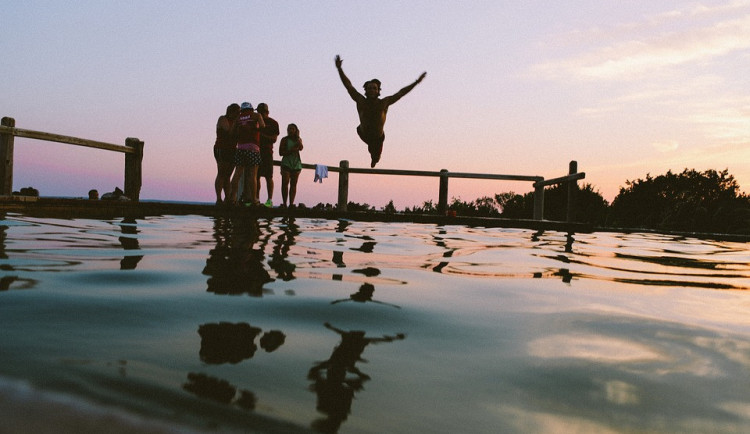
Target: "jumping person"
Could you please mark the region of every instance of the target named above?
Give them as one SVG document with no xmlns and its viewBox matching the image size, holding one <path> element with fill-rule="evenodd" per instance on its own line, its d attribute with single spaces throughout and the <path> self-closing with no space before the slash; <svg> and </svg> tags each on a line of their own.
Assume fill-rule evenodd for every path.
<svg viewBox="0 0 750 434">
<path fill-rule="evenodd" d="M 368 145 L 368 150 L 371 156 L 371 167 L 375 167 L 381 157 L 383 143 L 385 138 L 384 129 L 388 108 L 409 92 L 425 78 L 427 72 L 423 72 L 415 82 L 403 88 L 393 95 L 380 99 L 381 82 L 377 79 L 373 79 L 364 83 L 365 94 L 363 95 L 356 91 L 351 82 L 342 69 L 342 60 L 339 55 L 335 56 L 335 64 L 342 82 L 350 96 L 356 103 L 360 124 L 357 128 L 357 132 L 361 140 Z"/>
</svg>

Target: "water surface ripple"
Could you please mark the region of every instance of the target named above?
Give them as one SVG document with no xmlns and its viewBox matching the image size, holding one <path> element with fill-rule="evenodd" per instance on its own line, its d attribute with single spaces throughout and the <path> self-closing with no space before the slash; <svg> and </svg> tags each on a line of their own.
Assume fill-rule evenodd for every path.
<svg viewBox="0 0 750 434">
<path fill-rule="evenodd" d="M 259 219 L 168 216 L 131 220 L 48 219 L 9 213 L 0 218 L 0 404 L 4 425 L 13 432 L 49 431 L 172 432 L 283 432 L 402 433 L 425 432 L 750 432 L 750 251 L 747 243 L 709 240 L 645 233 L 567 233 L 516 229 L 292 218 Z"/>
</svg>

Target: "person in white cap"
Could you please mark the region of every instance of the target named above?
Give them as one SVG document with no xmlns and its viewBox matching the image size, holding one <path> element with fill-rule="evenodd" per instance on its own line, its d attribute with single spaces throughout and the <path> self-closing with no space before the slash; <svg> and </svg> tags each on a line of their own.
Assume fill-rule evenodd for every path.
<svg viewBox="0 0 750 434">
<path fill-rule="evenodd" d="M 259 144 L 260 129 L 265 126 L 262 116 L 254 112 L 252 104 L 244 101 L 241 105 L 241 110 L 234 127 L 235 132 L 237 139 L 237 149 L 235 157 L 235 171 L 232 177 L 230 199 L 232 204 L 237 204 L 237 197 L 239 190 L 239 182 L 243 175 L 249 178 L 250 185 L 243 192 L 243 202 L 253 205 L 259 205 L 259 201 L 257 195 L 257 169 L 261 161 Z"/>
</svg>

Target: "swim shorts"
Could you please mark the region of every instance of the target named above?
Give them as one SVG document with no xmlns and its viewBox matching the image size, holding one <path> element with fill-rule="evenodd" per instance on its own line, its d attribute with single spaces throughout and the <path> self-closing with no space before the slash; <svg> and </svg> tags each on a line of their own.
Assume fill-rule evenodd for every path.
<svg viewBox="0 0 750 434">
<path fill-rule="evenodd" d="M 281 165 L 280 168 L 281 172 L 294 173 L 300 173 L 301 171 L 301 169 L 293 169 L 287 166 Z"/>
<path fill-rule="evenodd" d="M 258 177 L 264 177 L 269 178 L 273 176 L 273 149 L 269 147 L 262 147 L 260 152 L 261 162 L 259 165 L 258 173 Z"/>
<path fill-rule="evenodd" d="M 260 153 L 256 151 L 252 151 L 248 150 L 238 149 L 235 155 L 235 160 L 234 162 L 235 166 L 258 166 L 261 162 Z"/>
<path fill-rule="evenodd" d="M 235 160 L 235 149 L 225 149 L 214 147 L 213 150 L 215 159 L 217 162 L 224 163 L 234 164 Z"/>
</svg>

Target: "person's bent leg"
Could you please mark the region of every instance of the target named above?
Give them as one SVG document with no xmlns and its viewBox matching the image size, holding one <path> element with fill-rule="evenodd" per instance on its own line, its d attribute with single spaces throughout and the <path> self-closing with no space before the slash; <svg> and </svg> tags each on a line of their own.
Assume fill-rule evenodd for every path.
<svg viewBox="0 0 750 434">
<path fill-rule="evenodd" d="M 371 168 L 374 168 L 375 166 L 380 160 L 382 154 L 382 150 L 383 142 L 379 141 L 368 145 L 368 150 L 371 156 Z"/>
</svg>

